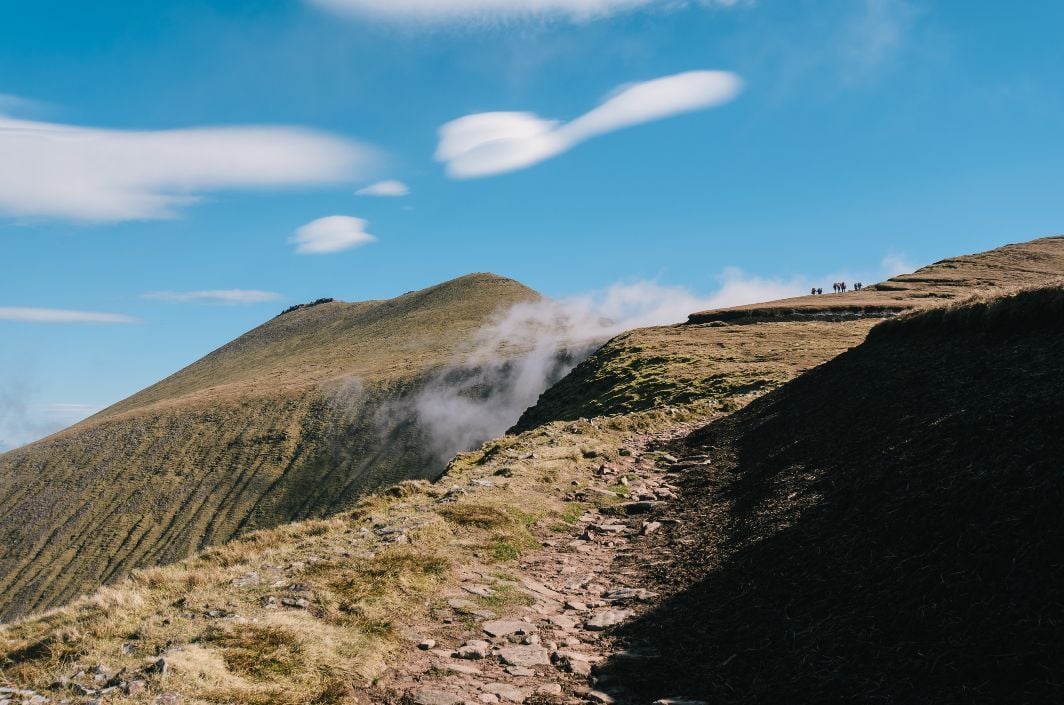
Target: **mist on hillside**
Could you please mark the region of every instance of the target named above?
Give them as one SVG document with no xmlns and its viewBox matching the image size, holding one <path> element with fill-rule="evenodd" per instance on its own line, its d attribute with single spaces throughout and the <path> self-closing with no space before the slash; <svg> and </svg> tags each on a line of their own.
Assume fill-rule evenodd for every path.
<svg viewBox="0 0 1064 705">
<path fill-rule="evenodd" d="M 478 332 L 463 363 L 437 373 L 414 397 L 403 400 L 403 412 L 414 415 L 433 452 L 443 461 L 505 433 L 527 408 L 535 404 L 540 395 L 613 336 L 635 328 L 684 322 L 690 313 L 701 310 L 780 298 L 800 293 L 805 283 L 745 277 L 739 270 L 726 270 L 720 278 L 720 289 L 706 298 L 683 289 L 645 281 L 628 284 L 616 284 L 604 290 L 563 299 L 547 299 L 520 303 L 504 311 Z"/>
</svg>

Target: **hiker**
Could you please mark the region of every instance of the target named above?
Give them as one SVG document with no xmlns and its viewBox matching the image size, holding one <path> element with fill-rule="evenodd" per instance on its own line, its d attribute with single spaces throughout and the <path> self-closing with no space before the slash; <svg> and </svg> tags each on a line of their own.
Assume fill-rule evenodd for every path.
<svg viewBox="0 0 1064 705">
<path fill-rule="evenodd" d="M 811 295 L 815 296 L 817 292 L 817 291 L 816 287 L 812 287 L 814 288 L 811 288 Z"/>
<path fill-rule="evenodd" d="M 847 286 L 845 282 L 841 282 L 840 285 L 841 290 L 844 294 L 846 292 Z"/>
<path fill-rule="evenodd" d="M 817 293 L 818 295 L 822 295 L 823 293 L 823 289 L 818 287 L 817 289 Z"/>
</svg>

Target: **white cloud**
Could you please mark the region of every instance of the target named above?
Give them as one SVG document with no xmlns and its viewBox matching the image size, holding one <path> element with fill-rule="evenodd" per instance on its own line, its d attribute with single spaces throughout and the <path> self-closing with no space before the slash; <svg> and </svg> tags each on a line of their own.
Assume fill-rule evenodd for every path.
<svg viewBox="0 0 1064 705">
<path fill-rule="evenodd" d="M 289 242 L 297 245 L 296 254 L 324 254 L 342 251 L 374 242 L 376 238 L 364 230 L 368 222 L 359 218 L 337 215 L 317 219 L 299 228 Z"/>
<path fill-rule="evenodd" d="M 692 71 L 622 87 L 596 108 L 568 123 L 546 120 L 528 112 L 497 112 L 468 115 L 441 126 L 436 159 L 446 164 L 448 174 L 455 178 L 475 178 L 523 169 L 561 154 L 591 138 L 621 129 L 692 111 L 710 108 L 731 101 L 742 89 L 742 80 L 733 73 L 721 71 Z"/>
<path fill-rule="evenodd" d="M 460 21 L 491 22 L 520 20 L 524 19 L 558 17 L 580 21 L 587 20 L 641 7 L 673 7 L 691 4 L 685 0 L 306 0 L 312 4 L 343 15 L 358 17 L 368 17 L 392 21 L 426 23 L 440 23 Z M 697 0 L 699 4 L 726 7 L 742 4 L 743 0 Z"/>
<path fill-rule="evenodd" d="M 465 374 L 455 375 L 448 369 L 433 379 L 398 413 L 415 414 L 434 451 L 443 459 L 505 432 L 519 417 L 549 387 L 606 340 L 628 329 L 685 322 L 691 312 L 795 296 L 808 290 L 803 279 L 767 279 L 748 276 L 738 269 L 728 268 L 718 278 L 719 288 L 709 296 L 700 296 L 684 288 L 667 286 L 651 281 L 615 284 L 605 289 L 563 299 L 543 299 L 515 304 L 478 332 L 461 366 Z"/>
<path fill-rule="evenodd" d="M 375 151 L 353 141 L 300 128 L 282 127 L 226 127 L 147 131 L 118 131 L 15 119 L 0 114 L 0 212 L 22 217 L 53 217 L 80 221 L 105 222 L 173 217 L 182 207 L 198 200 L 203 193 L 232 189 L 259 189 L 333 183 L 361 176 L 375 162 Z"/>
<path fill-rule="evenodd" d="M 141 322 L 137 318 L 122 314 L 92 312 L 44 308 L 12 307 L 0 307 L 0 320 L 9 321 L 63 324 L 68 323 L 113 324 L 130 324 Z"/>
<path fill-rule="evenodd" d="M 44 411 L 50 414 L 63 415 L 71 415 L 83 417 L 99 411 L 99 408 L 88 404 L 72 403 L 53 403 L 45 406 Z"/>
<path fill-rule="evenodd" d="M 0 453 L 30 443 L 86 418 L 100 410 L 96 406 L 78 403 L 44 403 L 39 399 L 42 395 L 41 385 L 35 381 L 34 371 L 31 365 L 20 369 L 8 370 L 9 377 L 0 378 Z"/>
<path fill-rule="evenodd" d="M 361 196 L 384 197 L 400 197 L 410 195 L 410 190 L 408 185 L 401 181 L 395 180 L 385 180 L 367 186 L 356 191 L 355 194 Z"/>
<path fill-rule="evenodd" d="M 881 268 L 887 279 L 903 274 L 914 272 L 916 268 L 903 253 L 891 252 L 884 257 L 881 262 Z"/>
<path fill-rule="evenodd" d="M 157 291 L 144 293 L 142 298 L 175 302 L 185 302 L 230 305 L 263 303 L 277 300 L 283 297 L 278 293 L 256 290 L 230 289 L 228 290 L 208 290 L 181 292 L 175 291 Z"/>
</svg>

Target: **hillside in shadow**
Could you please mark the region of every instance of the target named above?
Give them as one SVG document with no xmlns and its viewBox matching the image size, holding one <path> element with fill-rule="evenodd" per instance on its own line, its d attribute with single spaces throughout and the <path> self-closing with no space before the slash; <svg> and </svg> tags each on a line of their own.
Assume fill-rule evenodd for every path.
<svg viewBox="0 0 1064 705">
<path fill-rule="evenodd" d="M 617 634 L 634 652 L 602 666 L 604 687 L 633 690 L 645 698 L 683 695 L 717 703 L 844 702 L 940 703 L 1060 702 L 1064 694 L 1064 290 L 1051 287 L 901 318 L 873 329 L 867 342 L 756 401 L 738 413 L 693 433 L 683 445 L 681 504 L 665 518 L 676 519 L 637 562 L 668 599 Z"/>
</svg>

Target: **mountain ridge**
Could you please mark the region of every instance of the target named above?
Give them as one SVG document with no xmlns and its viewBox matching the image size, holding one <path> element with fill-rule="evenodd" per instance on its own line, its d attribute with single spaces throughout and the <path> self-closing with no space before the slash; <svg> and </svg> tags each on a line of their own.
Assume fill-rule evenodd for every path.
<svg viewBox="0 0 1064 705">
<path fill-rule="evenodd" d="M 472 336 L 510 304 L 539 299 L 539 295 L 514 280 L 489 274 L 474 274 L 389 300 L 350 304 L 335 302 L 296 311 L 264 323 L 166 379 L 72 427 L 0 458 L 0 615 L 4 617 L 62 603 L 138 567 L 170 562 L 246 531 L 333 512 L 356 501 L 360 494 L 380 484 L 437 476 L 445 465 L 428 450 L 413 412 L 382 414 L 401 398 L 414 393 L 437 370 L 456 363 Z"/>
</svg>

